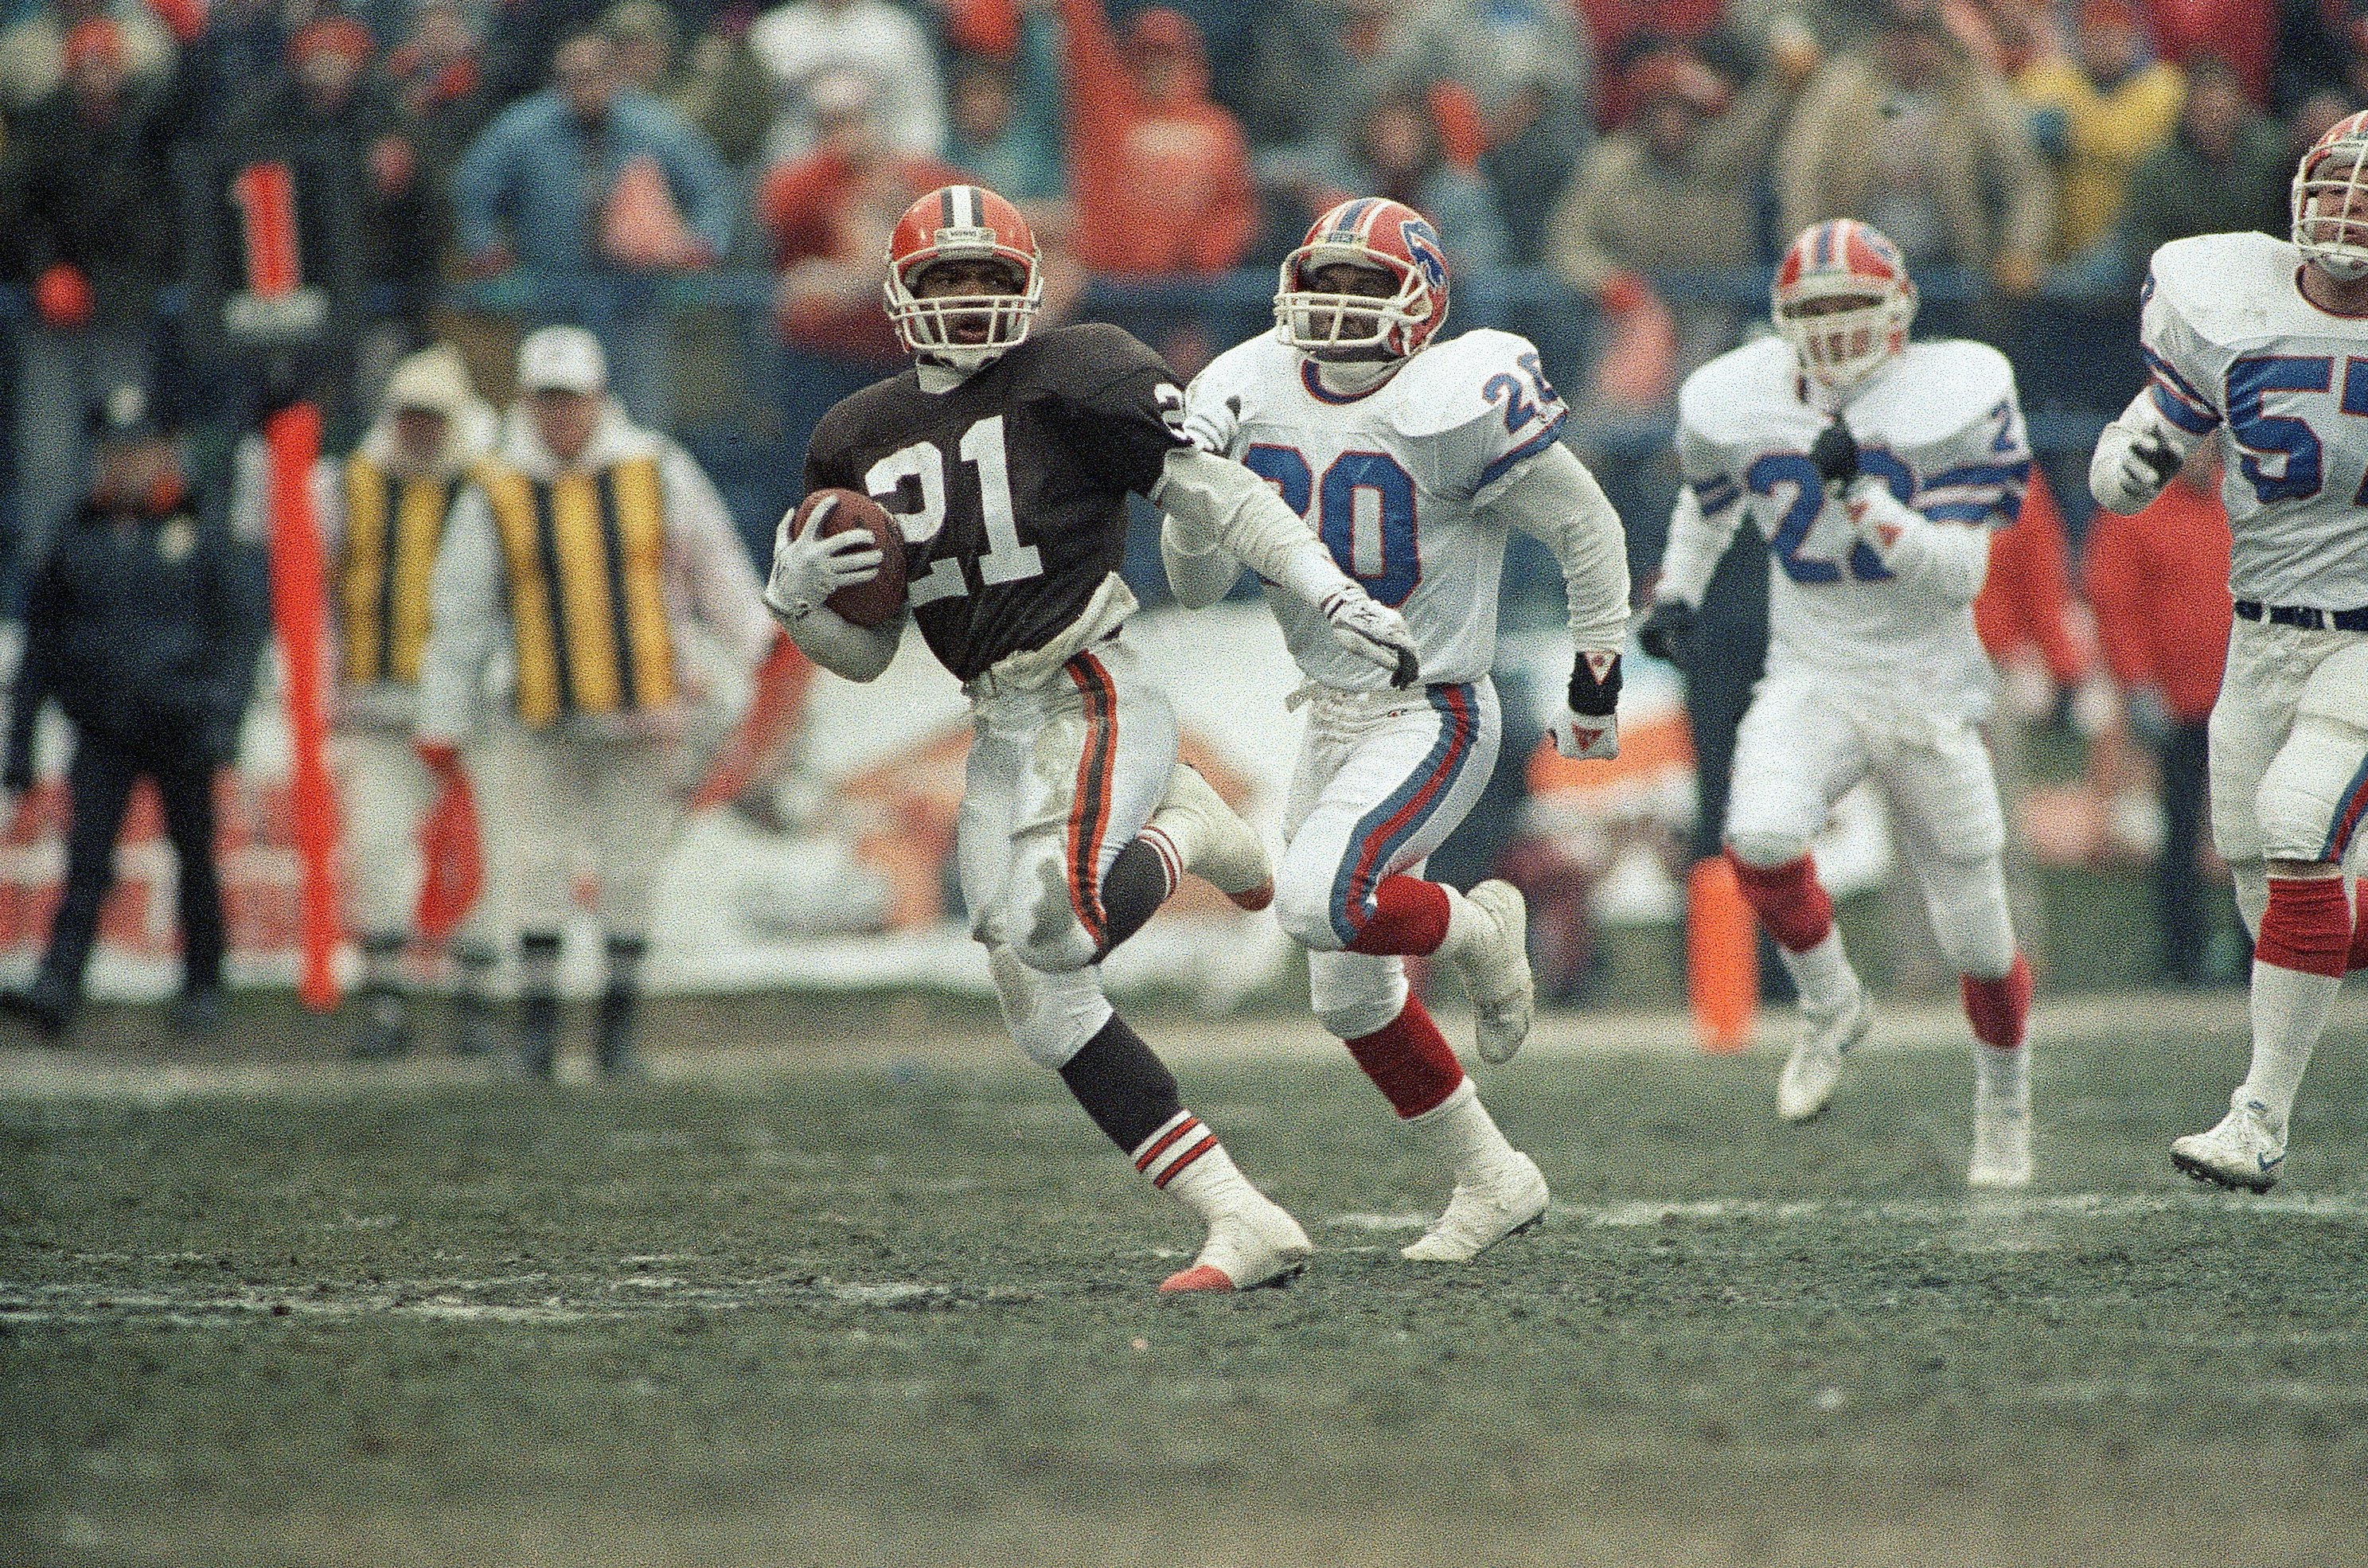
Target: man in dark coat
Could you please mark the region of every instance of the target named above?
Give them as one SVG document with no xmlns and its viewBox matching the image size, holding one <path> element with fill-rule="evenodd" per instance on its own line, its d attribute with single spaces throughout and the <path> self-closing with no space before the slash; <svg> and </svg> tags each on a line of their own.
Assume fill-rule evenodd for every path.
<svg viewBox="0 0 2368 1568">
<path fill-rule="evenodd" d="M 0 994 L 0 1007 L 51 1039 L 64 1032 L 78 1005 L 103 903 L 114 879 L 114 843 L 134 786 L 143 776 L 155 783 L 176 861 L 185 981 L 173 1022 L 187 1033 L 210 1029 L 221 1021 L 224 919 L 215 857 L 214 773 L 233 759 L 268 615 L 258 551 L 208 524 L 180 473 L 176 451 L 137 384 L 113 390 L 92 415 L 99 459 L 93 486 L 28 590 L 24 642 L 1 781 L 13 795 L 33 785 L 35 723 L 44 701 L 54 698 L 77 732 L 68 778 L 72 812 L 65 885 L 38 977 L 27 993 Z"/>
</svg>

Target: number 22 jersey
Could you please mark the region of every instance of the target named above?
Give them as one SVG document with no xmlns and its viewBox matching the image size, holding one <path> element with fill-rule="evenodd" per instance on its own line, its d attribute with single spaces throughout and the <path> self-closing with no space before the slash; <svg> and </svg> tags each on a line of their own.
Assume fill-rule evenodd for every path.
<svg viewBox="0 0 2368 1568">
<path fill-rule="evenodd" d="M 2302 295 L 2298 279 L 2304 258 L 2291 243 L 2258 233 L 2230 233 L 2176 240 L 2157 251 L 2143 294 L 2141 340 L 2157 411 L 2192 436 L 2225 436 L 2223 496 L 2232 525 L 2231 585 L 2237 598 L 2337 610 L 2368 605 L 2368 321 L 2323 312 Z"/>
<path fill-rule="evenodd" d="M 1770 547 L 1770 672 L 1793 667 L 1877 677 L 1906 697 L 1989 690 L 1991 669 L 1975 634 L 1970 606 L 1898 581 L 1856 534 L 1838 493 L 1830 498 L 1807 452 L 1832 415 L 1812 401 L 1793 348 L 1771 336 L 1732 350 L 1694 371 L 1680 389 L 1678 446 L 1685 478 L 1721 543 L 1747 516 Z M 2010 366 L 1996 349 L 1966 340 L 1916 341 L 1852 392 L 1842 413 L 1860 446 L 1861 472 L 1884 479 L 1896 497 L 1936 523 L 2005 528 L 2018 517 L 2032 465 Z"/>
</svg>

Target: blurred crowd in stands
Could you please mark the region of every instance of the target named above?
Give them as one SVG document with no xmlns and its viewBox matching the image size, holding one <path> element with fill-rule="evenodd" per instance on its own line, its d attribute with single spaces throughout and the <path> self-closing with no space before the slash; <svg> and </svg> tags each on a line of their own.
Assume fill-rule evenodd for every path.
<svg viewBox="0 0 2368 1568">
<path fill-rule="evenodd" d="M 2191 233 L 2285 228 L 2286 188 L 2298 151 L 2368 97 L 2368 0 L 1190 0 L 1121 11 L 1102 0 L 15 0 L 0 21 L 0 210 L 8 299 L 6 577 L 21 583 L 88 481 L 80 415 L 93 395 L 128 381 L 154 384 L 208 459 L 222 460 L 261 395 L 202 364 L 182 317 L 190 172 L 273 155 L 330 171 L 357 208 L 348 233 L 368 319 L 319 384 L 335 444 L 359 430 L 386 371 L 404 351 L 445 339 L 499 392 L 517 332 L 559 319 L 588 325 L 608 347 L 614 390 L 638 421 L 681 436 L 713 471 L 757 551 L 794 489 L 804 432 L 829 403 L 900 363 L 879 304 L 885 234 L 915 195 L 963 175 L 1020 201 L 1048 247 L 1048 316 L 1089 312 L 1124 321 L 1187 371 L 1265 323 L 1273 267 L 1315 215 L 1345 193 L 1396 197 L 1435 219 L 1455 266 L 1457 325 L 1507 324 L 1536 337 L 1578 414 L 1577 435 L 1629 521 L 1639 584 L 1649 582 L 1674 478 L 1665 449 L 1677 382 L 1764 316 L 1766 263 L 1804 225 L 1854 215 L 1892 235 L 1926 287 L 1925 327 L 1988 337 L 2015 357 L 2054 495 L 2027 573 L 2006 554 L 1994 576 L 2042 607 L 1997 645 L 2063 687 L 2087 679 L 2096 639 L 2065 632 L 2086 546 L 2125 588 L 2146 540 L 2088 540 L 2086 445 L 2136 384 L 2135 294 L 2153 247 Z M 2180 683 L 2152 678 L 2145 733 L 2194 750 L 2198 707 Z M 2100 624 L 2115 674 L 2146 687 L 2147 638 Z M 2096 592 L 2139 619 L 2147 597 Z"/>
</svg>

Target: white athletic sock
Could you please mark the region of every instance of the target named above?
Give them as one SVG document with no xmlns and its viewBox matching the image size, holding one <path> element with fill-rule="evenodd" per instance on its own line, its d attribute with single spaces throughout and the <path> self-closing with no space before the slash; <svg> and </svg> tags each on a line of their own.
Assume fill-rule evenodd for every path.
<svg viewBox="0 0 2368 1568">
<path fill-rule="evenodd" d="M 1216 1135 L 1188 1110 L 1181 1110 L 1133 1153 L 1136 1167 L 1157 1187 L 1178 1199 L 1207 1222 L 1256 1199 L 1256 1189 L 1242 1176 Z"/>
<path fill-rule="evenodd" d="M 2030 1096 L 2029 1051 L 2027 1046 L 2007 1051 L 1978 1044 L 1974 1047 L 1978 1086 L 1992 1096 L 2011 1103 L 2028 1104 Z"/>
<path fill-rule="evenodd" d="M 1493 938 L 1497 928 L 1494 916 L 1469 900 L 1462 891 L 1443 883 L 1438 883 L 1445 896 L 1449 911 L 1446 932 L 1436 953 L 1442 959 L 1469 952 L 1474 945 Z"/>
<path fill-rule="evenodd" d="M 1478 1096 L 1473 1081 L 1467 1077 L 1440 1104 L 1401 1122 L 1425 1149 L 1449 1166 L 1459 1182 L 1465 1182 L 1498 1167 L 1514 1151 Z"/>
<path fill-rule="evenodd" d="M 1778 951 L 1794 983 L 1804 1010 L 1829 1015 L 1846 1005 L 1860 987 L 1847 957 L 1839 926 L 1836 924 L 1819 942 L 1800 953 L 1779 947 Z"/>
<path fill-rule="evenodd" d="M 2286 1123 L 2310 1056 L 2322 1030 L 2326 1009 L 2340 989 L 2340 978 L 2313 974 L 2256 960 L 2249 994 L 2254 1045 L 2248 1072 L 2237 1097 L 2260 1102 L 2274 1127 L 2283 1128 Z"/>
</svg>

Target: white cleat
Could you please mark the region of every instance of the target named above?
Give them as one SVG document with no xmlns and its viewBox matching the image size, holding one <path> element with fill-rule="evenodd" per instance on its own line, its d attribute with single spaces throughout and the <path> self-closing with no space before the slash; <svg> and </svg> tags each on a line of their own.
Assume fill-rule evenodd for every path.
<svg viewBox="0 0 2368 1568">
<path fill-rule="evenodd" d="M 1269 906 L 1274 895 L 1271 863 L 1261 837 L 1222 798 L 1195 768 L 1179 763 L 1173 767 L 1167 790 L 1149 825 L 1160 828 L 1185 857 L 1183 869 L 1211 883 L 1241 909 L 1254 912 Z"/>
<path fill-rule="evenodd" d="M 1452 949 L 1443 948 L 1437 956 L 1457 973 L 1476 1014 L 1475 1047 L 1481 1058 L 1491 1064 L 1507 1062 L 1519 1051 L 1531 1028 L 1533 1011 L 1533 982 L 1526 947 L 1527 908 L 1520 891 L 1505 881 L 1491 879 L 1476 885 L 1463 896 L 1486 921 L 1485 926 Z"/>
<path fill-rule="evenodd" d="M 1169 1277 L 1159 1288 L 1162 1293 L 1243 1290 L 1282 1283 L 1300 1271 L 1313 1248 L 1306 1233 L 1285 1210 L 1251 1188 L 1250 1201 L 1224 1213 L 1212 1223 L 1208 1237 L 1192 1266 Z"/>
<path fill-rule="evenodd" d="M 2027 1187 L 2032 1175 L 2030 1105 L 2027 1098 L 2017 1099 L 2002 1094 L 1994 1094 L 1977 1082 L 1975 1098 L 1975 1123 L 1973 1153 L 1967 1178 L 1969 1187 L 1979 1189 L 2012 1189 Z"/>
<path fill-rule="evenodd" d="M 1457 1184 L 1449 1207 L 1418 1240 L 1402 1249 L 1401 1256 L 1410 1261 L 1454 1263 L 1467 1262 L 1501 1240 L 1536 1225 L 1543 1216 L 1549 1201 L 1548 1187 L 1532 1159 L 1515 1150 L 1507 1163 L 1479 1181 Z"/>
<path fill-rule="evenodd" d="M 1802 1008 L 1804 1032 L 1790 1055 L 1779 1081 L 1777 1101 L 1780 1116 L 1787 1121 L 1803 1122 L 1821 1113 L 1830 1101 L 1841 1072 L 1843 1053 L 1862 1040 L 1871 1027 L 1872 1014 L 1863 987 L 1857 986 L 1847 1002 L 1831 1013 L 1822 1015 Z"/>
<path fill-rule="evenodd" d="M 2191 1177 L 2226 1187 L 2265 1192 L 2277 1181 L 2285 1153 L 2285 1128 L 2273 1124 L 2261 1101 L 2248 1099 L 2235 1104 L 2222 1120 L 2207 1131 L 2178 1138 L 2170 1147 L 2173 1165 Z"/>
</svg>

